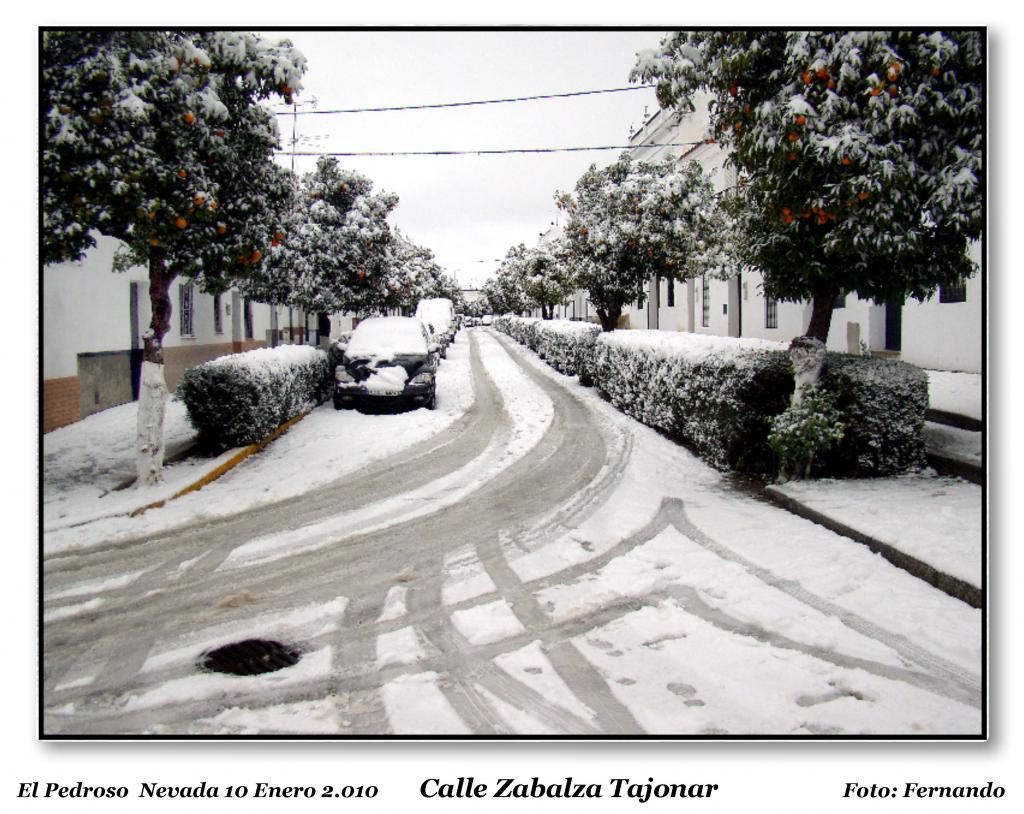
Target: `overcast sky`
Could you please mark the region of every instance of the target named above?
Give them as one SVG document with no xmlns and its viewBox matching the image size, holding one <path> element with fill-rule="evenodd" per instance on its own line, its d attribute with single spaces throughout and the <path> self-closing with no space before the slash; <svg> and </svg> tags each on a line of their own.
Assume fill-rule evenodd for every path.
<svg viewBox="0 0 1024 814">
<path fill-rule="evenodd" d="M 300 104 L 316 98 L 318 110 L 455 102 L 625 87 L 638 50 L 658 46 L 663 31 L 373 32 L 266 32 L 267 38 L 289 37 L 309 61 L 303 92 L 295 98 Z M 531 246 L 558 215 L 552 199 L 556 190 L 570 190 L 591 162 L 603 166 L 616 158 L 616 151 L 533 155 L 411 157 L 344 157 L 339 162 L 372 178 L 376 188 L 396 192 L 401 200 L 390 221 L 414 240 L 434 251 L 439 262 L 466 287 L 476 287 L 492 274 L 509 247 L 521 241 Z M 652 89 L 596 96 L 435 110 L 298 116 L 299 151 L 415 151 L 618 145 L 627 143 L 629 131 L 658 108 Z M 297 157 L 294 166 L 299 173 L 313 169 L 316 158 Z M 291 138 L 292 117 L 280 117 L 282 140 Z"/>
</svg>

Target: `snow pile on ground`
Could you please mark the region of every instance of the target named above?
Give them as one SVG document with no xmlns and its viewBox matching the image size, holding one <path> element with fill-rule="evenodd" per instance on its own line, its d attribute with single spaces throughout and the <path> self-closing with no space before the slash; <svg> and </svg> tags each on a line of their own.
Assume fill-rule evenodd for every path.
<svg viewBox="0 0 1024 814">
<path fill-rule="evenodd" d="M 849 527 L 866 534 L 976 587 L 981 587 L 982 504 L 980 486 L 954 478 L 908 475 L 896 478 L 791 482 L 774 488 L 815 510 Z"/>
<path fill-rule="evenodd" d="M 136 472 L 136 429 L 138 402 L 131 402 L 93 414 L 76 423 L 45 434 L 42 439 L 43 502 L 42 510 L 44 530 L 79 522 L 89 518 L 128 511 L 141 505 L 168 497 L 191 480 L 198 467 L 209 462 L 181 464 L 165 469 L 165 483 L 143 489 L 132 488 L 121 491 L 111 491 L 134 480 Z M 169 456 L 194 442 L 195 430 L 189 425 L 184 404 L 173 398 L 166 405 L 164 428 L 165 448 Z"/>
<path fill-rule="evenodd" d="M 925 370 L 929 383 L 929 406 L 934 409 L 982 420 L 982 395 L 983 389 L 981 374 L 930 370 Z"/>
<path fill-rule="evenodd" d="M 437 409 L 419 409 L 397 414 L 371 415 L 352 410 L 336 411 L 329 402 L 316 409 L 263 450 L 215 482 L 137 517 L 126 516 L 131 510 L 167 498 L 211 470 L 233 450 L 217 459 L 191 459 L 164 468 L 165 484 L 143 490 L 129 489 L 100 498 L 104 491 L 134 472 L 135 403 L 121 406 L 44 436 L 44 552 L 48 554 L 143 536 L 201 520 L 226 516 L 249 508 L 286 499 L 325 484 L 420 442 L 452 424 L 473 404 L 474 396 L 470 374 L 468 342 L 453 344 L 437 373 Z M 172 400 L 166 430 L 169 445 L 193 438 L 183 405 Z M 77 524 L 103 518 L 86 526 Z"/>
</svg>

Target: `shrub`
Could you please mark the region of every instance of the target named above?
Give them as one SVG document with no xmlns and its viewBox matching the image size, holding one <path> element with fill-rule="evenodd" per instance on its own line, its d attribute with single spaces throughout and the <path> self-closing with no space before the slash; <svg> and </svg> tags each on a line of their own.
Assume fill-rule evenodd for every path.
<svg viewBox="0 0 1024 814">
<path fill-rule="evenodd" d="M 265 438 L 282 424 L 299 414 L 308 404 L 320 401 L 331 381 L 332 372 L 326 352 L 309 346 L 286 346 L 271 349 L 267 348 L 221 357 L 186 370 L 176 391 L 188 409 L 189 421 L 198 431 L 203 442 L 216 446 L 229 447 L 255 443 Z"/>
<path fill-rule="evenodd" d="M 777 459 L 767 440 L 771 419 L 786 409 L 793 385 L 788 356 L 777 343 L 655 331 L 618 331 L 603 334 L 596 343 L 593 377 L 595 384 L 618 409 L 692 447 L 697 454 L 714 467 L 766 476 L 775 474 Z"/>
<path fill-rule="evenodd" d="M 922 371 L 906 363 L 829 352 L 812 407 L 824 409 L 827 420 L 821 422 L 806 411 L 778 419 L 776 448 L 769 440 L 774 421 L 788 410 L 794 382 L 789 358 L 783 343 L 685 333 L 653 331 L 618 331 L 601 334 L 584 324 L 501 316 L 494 326 L 541 354 L 559 371 L 579 374 L 582 383 L 593 383 L 618 409 L 688 445 L 709 464 L 723 470 L 735 470 L 771 479 L 783 468 L 793 475 L 815 433 L 819 434 L 811 462 L 811 476 L 885 476 L 925 464 L 922 429 L 928 401 L 927 380 Z M 841 439 L 825 429 L 843 427 Z M 785 427 L 787 440 L 778 446 Z"/>
<path fill-rule="evenodd" d="M 926 459 L 923 437 L 924 416 L 928 406 L 928 385 L 925 372 L 905 362 L 829 352 L 826 358 L 826 370 L 819 384 L 835 397 L 835 405 L 845 426 L 844 438 L 822 460 L 823 469 L 832 475 L 846 477 L 885 476 L 925 465 Z"/>
<path fill-rule="evenodd" d="M 832 394 L 813 385 L 805 385 L 802 390 L 802 398 L 798 404 L 792 405 L 772 420 L 768 441 L 779 459 L 779 480 L 785 480 L 791 477 L 810 478 L 814 463 L 827 451 L 836 445 L 844 437 L 844 426 L 835 405 L 835 399 Z"/>
</svg>

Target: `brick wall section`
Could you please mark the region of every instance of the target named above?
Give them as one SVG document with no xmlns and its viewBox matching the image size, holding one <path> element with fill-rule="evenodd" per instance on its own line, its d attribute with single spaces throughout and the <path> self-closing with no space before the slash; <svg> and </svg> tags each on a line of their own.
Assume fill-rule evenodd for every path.
<svg viewBox="0 0 1024 814">
<path fill-rule="evenodd" d="M 67 377 L 43 380 L 42 398 L 43 416 L 43 429 L 44 433 L 75 422 L 80 419 L 79 388 L 78 377 Z"/>
<path fill-rule="evenodd" d="M 180 381 L 186 369 L 214 358 L 233 353 L 232 342 L 218 344 L 201 344 L 164 347 L 165 377 L 168 389 L 173 392 Z"/>
<path fill-rule="evenodd" d="M 165 376 L 168 388 L 172 393 L 181 379 L 186 369 L 204 362 L 224 355 L 246 351 L 266 346 L 266 342 L 257 340 L 246 340 L 242 342 L 230 342 L 219 344 L 204 344 L 164 347 L 165 371 Z"/>
</svg>

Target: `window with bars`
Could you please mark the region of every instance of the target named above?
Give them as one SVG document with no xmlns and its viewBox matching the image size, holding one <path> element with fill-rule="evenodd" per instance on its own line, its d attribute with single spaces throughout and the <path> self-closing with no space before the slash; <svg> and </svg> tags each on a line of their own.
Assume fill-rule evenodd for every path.
<svg viewBox="0 0 1024 814">
<path fill-rule="evenodd" d="M 194 336 L 194 288 L 192 284 L 181 284 L 179 287 L 179 294 L 180 336 L 185 337 L 190 337 Z"/>
<path fill-rule="evenodd" d="M 710 310 L 711 306 L 710 297 L 710 284 L 706 275 L 701 277 L 702 316 L 701 325 L 707 328 L 710 324 Z"/>
<path fill-rule="evenodd" d="M 765 328 L 774 329 L 778 328 L 778 304 L 776 299 L 765 296 Z"/>
<path fill-rule="evenodd" d="M 949 285 L 941 285 L 939 291 L 939 299 L 940 303 L 961 303 L 966 302 L 966 283 L 962 281 L 957 283 Z"/>
<path fill-rule="evenodd" d="M 671 278 L 667 280 L 667 307 L 675 307 L 675 281 Z"/>
<path fill-rule="evenodd" d="M 833 309 L 841 309 L 846 307 L 847 292 L 841 291 L 837 296 L 834 302 Z"/>
<path fill-rule="evenodd" d="M 217 334 L 222 334 L 223 330 L 222 307 L 221 296 L 219 293 L 213 295 L 214 332 Z"/>
<path fill-rule="evenodd" d="M 245 299 L 244 302 L 243 312 L 244 318 L 244 335 L 245 339 L 253 339 L 253 317 L 252 304 L 249 299 Z"/>
</svg>

